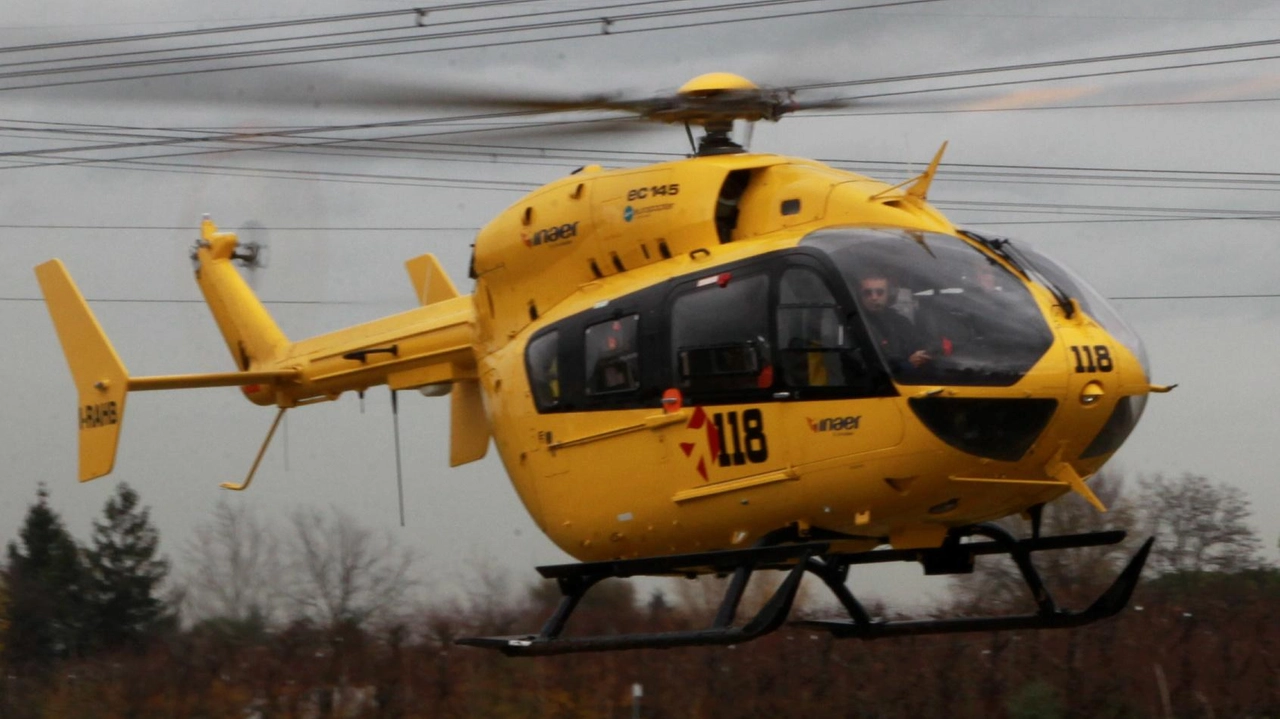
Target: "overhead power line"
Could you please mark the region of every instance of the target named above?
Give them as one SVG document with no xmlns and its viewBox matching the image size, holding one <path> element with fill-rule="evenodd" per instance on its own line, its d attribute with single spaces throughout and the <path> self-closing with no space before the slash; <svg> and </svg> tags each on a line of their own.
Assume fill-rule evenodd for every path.
<svg viewBox="0 0 1280 719">
<path fill-rule="evenodd" d="M 431 34 L 422 32 L 427 29 L 492 22 L 493 18 L 474 18 L 445 22 L 432 21 L 431 23 L 268 38 L 190 46 L 33 60 L 0 64 L 0 68 L 85 61 L 89 64 L 78 66 L 0 73 L 0 79 L 6 79 L 173 64 L 265 56 L 408 42 L 416 42 L 510 32 L 563 27 L 563 23 L 534 23 Z M 414 37 L 387 37 L 375 39 L 282 47 L 251 51 L 199 54 L 204 51 L 268 44 L 283 44 L 301 41 L 381 33 L 386 34 L 405 31 L 418 32 Z M 583 8 L 571 8 L 501 16 L 502 21 L 585 13 Z M 591 8 L 592 12 L 676 3 L 686 0 L 637 0 L 624 4 L 604 5 Z M 144 56 L 164 53 L 186 53 L 171 57 L 123 62 L 103 63 L 107 59 L 134 56 Z M 754 0 L 734 7 L 754 6 L 758 3 L 818 2 L 822 0 Z M 600 19 L 594 16 L 583 20 L 572 21 L 572 25 L 600 23 Z M 618 20 L 647 19 L 652 13 L 638 13 Z M 417 15 L 416 10 L 401 10 L 389 15 Z M 386 17 L 388 13 L 372 13 L 372 17 Z M 539 0 L 518 0 L 522 2 L 531 2 Z"/>
<path fill-rule="evenodd" d="M 462 226 L 451 227 L 447 226 L 254 226 L 254 230 L 276 231 L 341 232 L 355 231 L 366 232 L 450 232 L 457 231 L 476 232 L 481 228 Z M 1 229 L 38 229 L 116 231 L 120 230 L 139 231 L 190 231 L 199 229 L 195 224 L 187 225 L 94 225 L 72 224 L 34 224 L 10 223 L 0 225 Z"/>
<path fill-rule="evenodd" d="M 348 22 L 406 15 L 417 15 L 422 11 L 412 8 L 407 9 L 314 17 L 289 20 L 218 26 L 213 28 L 195 29 L 155 33 L 105 37 L 4 47 L 0 47 L 0 53 L 24 52 L 153 40 L 250 31 L 342 22 Z M 429 10 L 435 12 L 537 2 L 542 0 L 489 0 L 484 1 L 459 3 L 434 7 Z"/>
<path fill-rule="evenodd" d="M 1280 37 L 1259 40 L 1222 44 L 1204 45 L 1129 53 L 1089 56 L 1085 57 L 941 71 L 845 81 L 814 83 L 796 86 L 797 90 L 829 89 L 874 84 L 896 83 L 1019 71 L 1055 68 L 1076 65 L 1126 61 L 1192 54 L 1250 49 L 1280 45 Z"/>
<path fill-rule="evenodd" d="M 1114 301 L 1187 300 L 1280 299 L 1280 293 L 1225 293 L 1223 294 L 1180 294 L 1113 296 L 1106 299 Z M 207 303 L 202 299 L 150 298 L 86 298 L 87 302 L 99 304 L 131 304 L 202 305 Z M 380 304 L 374 301 L 330 300 L 284 300 L 262 299 L 264 305 L 338 305 L 343 306 L 373 304 Z M 43 303 L 45 298 L 32 296 L 0 296 L 0 302 L 11 303 Z"/>
<path fill-rule="evenodd" d="M 751 0 L 746 2 L 604 17 L 594 16 L 578 19 L 493 28 L 485 28 L 407 38 L 360 41 L 299 48 L 287 48 L 271 51 L 252 51 L 215 57 L 188 57 L 187 61 L 238 59 L 268 55 L 350 49 L 370 45 L 454 39 L 485 35 L 542 30 L 570 29 L 574 27 L 592 27 L 590 32 L 480 43 L 468 45 L 424 48 L 253 64 L 61 81 L 0 87 L 0 91 L 43 88 L 254 69 L 398 56 L 455 50 L 479 49 L 669 30 L 688 29 L 707 26 L 811 16 L 948 1 L 944 0 L 900 0 L 867 5 L 849 6 L 738 17 L 725 17 L 704 21 L 684 21 L 677 24 L 632 28 L 615 27 L 617 23 L 680 17 L 695 14 L 708 14 L 823 1 L 819 0 Z M 86 66 L 82 71 L 91 71 L 99 68 Z"/>
<path fill-rule="evenodd" d="M 168 305 L 195 304 L 203 305 L 207 302 L 202 299 L 133 298 L 87 298 L 87 302 L 106 304 L 118 303 L 123 304 L 164 304 Z M 266 305 L 351 305 L 376 304 L 369 301 L 336 301 L 314 300 L 282 300 L 262 299 L 262 303 Z M 0 297 L 0 302 L 37 302 L 42 303 L 46 300 L 41 297 Z"/>
<path fill-rule="evenodd" d="M 276 143 L 238 137 L 232 145 L 218 144 L 192 152 L 124 158 L 80 158 L 62 161 L 57 164 L 107 164 L 132 160 L 156 160 L 245 150 L 247 144 L 257 151 L 367 157 L 386 157 L 389 153 L 402 160 L 410 153 L 435 160 L 434 155 L 445 155 L 445 160 L 490 164 L 500 158 L 511 164 L 541 160 L 562 160 L 556 166 L 569 166 L 594 162 L 639 163 L 672 159 L 682 156 L 677 153 L 640 152 L 618 153 L 606 150 L 517 146 L 513 145 L 406 142 L 384 138 L 329 139 L 318 135 L 316 141 L 300 144 L 285 142 Z M 1280 173 L 1202 170 L 959 163 L 948 163 L 939 178 L 941 182 L 1039 184 L 1059 186 L 1152 187 L 1164 189 L 1237 190 L 1280 191 Z M 917 163 L 829 158 L 819 158 L 822 162 L 889 180 L 915 173 Z M 172 144 L 174 139 L 152 140 L 148 133 L 141 145 Z M 40 163 L 15 167 L 46 166 L 52 163 Z M 87 146 L 80 145 L 66 150 L 81 150 Z M 258 172 L 267 172 L 271 168 L 253 168 Z M 374 175 L 391 180 L 392 175 Z M 18 153 L 23 156 L 37 153 Z"/>
<path fill-rule="evenodd" d="M 685 157 L 685 153 L 464 142 L 441 143 L 421 140 L 450 134 L 454 131 L 367 137 L 333 137 L 327 133 L 425 126 L 445 126 L 457 122 L 498 119 L 516 119 L 530 114 L 524 111 L 383 122 L 259 129 L 247 128 L 229 132 L 211 132 L 208 128 L 131 126 L 0 119 L 0 129 L 29 134 L 54 133 L 61 136 L 137 138 L 127 142 L 84 144 L 0 153 L 0 157 L 24 157 L 191 144 L 223 143 L 198 154 L 286 149 L 307 155 L 317 148 L 346 147 L 366 151 L 383 149 L 401 159 L 405 153 L 475 156 L 490 164 L 495 159 L 554 159 L 617 163 L 657 162 Z M 942 180 L 961 178 L 969 179 L 1034 178 L 1117 183 L 1147 182 L 1240 185 L 1246 183 L 1265 188 L 1280 184 L 1280 173 L 1198 169 L 992 164 L 945 162 Z M 818 157 L 819 162 L 883 175 L 914 173 L 920 164 L 915 162 Z M 516 125 L 516 129 L 582 126 L 616 121 L 612 118 L 556 121 Z M 76 159 L 73 164 L 124 159 L 155 159 L 164 155 L 139 157 Z M 278 138 L 304 138 L 306 143 L 273 142 Z M 502 124 L 485 129 L 513 129 L 511 125 Z"/>
<path fill-rule="evenodd" d="M 1158 295 L 1126 296 L 1109 297 L 1108 299 L 1115 301 L 1167 300 L 1212 300 L 1235 299 L 1269 299 L 1280 298 L 1280 293 L 1242 293 L 1240 294 L 1198 294 L 1194 295 L 1184 294 Z"/>
<path fill-rule="evenodd" d="M 1155 67 L 1123 69 L 1016 80 L 976 83 L 946 87 L 896 91 L 836 98 L 841 101 L 852 101 L 890 98 L 964 90 L 984 89 L 1076 79 L 1083 79 L 1188 69 L 1275 60 L 1280 59 L 1280 54 L 1255 57 L 1177 64 L 1163 65 Z"/>
<path fill-rule="evenodd" d="M 1254 97 L 1249 98 L 1187 100 L 1177 101 L 1154 101 L 1107 103 L 1076 103 L 1049 105 L 1006 107 L 999 106 L 946 108 L 923 110 L 870 110 L 839 112 L 807 113 L 794 116 L 801 119 L 840 117 L 904 116 L 917 115 L 981 113 L 1051 111 L 1091 109 L 1118 109 L 1193 106 L 1224 105 L 1280 102 L 1280 97 Z"/>
<path fill-rule="evenodd" d="M 1165 217 L 1110 217 L 1106 219 L 1048 220 L 1007 220 L 979 221 L 964 223 L 965 225 L 998 226 L 1032 226 L 1055 225 L 1104 224 L 1149 223 L 1164 222 L 1181 222 L 1230 221 L 1255 222 L 1280 221 L 1280 214 L 1272 216 L 1244 217 L 1212 216 Z"/>
</svg>

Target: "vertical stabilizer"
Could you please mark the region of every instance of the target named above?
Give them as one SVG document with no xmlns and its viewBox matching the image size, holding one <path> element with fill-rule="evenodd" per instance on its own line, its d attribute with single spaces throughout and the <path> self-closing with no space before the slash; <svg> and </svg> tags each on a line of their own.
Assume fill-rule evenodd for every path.
<svg viewBox="0 0 1280 719">
<path fill-rule="evenodd" d="M 108 474 L 113 466 L 123 417 L 128 381 L 126 369 L 62 263 L 55 259 L 37 266 L 35 271 L 71 371 L 78 395 L 80 432 L 79 479 L 83 482 Z"/>
<path fill-rule="evenodd" d="M 486 455 L 492 431 L 483 403 L 478 380 L 461 380 L 453 383 L 451 394 L 451 433 L 450 466 L 454 467 L 481 459 Z"/>
<path fill-rule="evenodd" d="M 404 263 L 415 289 L 415 294 L 420 304 L 424 306 L 432 304 L 459 296 L 457 289 L 434 256 L 430 254 L 425 254 L 409 260 Z"/>
<path fill-rule="evenodd" d="M 201 226 L 201 239 L 196 247 L 197 281 L 216 322 L 240 370 L 259 368 L 280 358 L 288 348 L 288 340 L 232 263 L 238 243 L 235 233 L 220 233 L 209 218 L 205 216 Z"/>
</svg>

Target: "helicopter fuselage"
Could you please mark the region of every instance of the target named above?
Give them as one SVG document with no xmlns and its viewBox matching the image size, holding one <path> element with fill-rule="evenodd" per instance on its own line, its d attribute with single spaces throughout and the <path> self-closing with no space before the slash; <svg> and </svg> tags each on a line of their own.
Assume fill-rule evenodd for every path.
<svg viewBox="0 0 1280 719">
<path fill-rule="evenodd" d="M 882 183 L 807 161 L 759 154 L 697 158 L 633 171 L 586 170 L 530 195 L 480 232 L 474 259 L 476 316 L 480 338 L 477 371 L 499 453 L 523 502 L 540 527 L 566 552 L 584 561 L 746 546 L 772 531 L 792 526 L 803 536 L 814 530 L 866 545 L 937 546 L 948 529 L 1011 514 L 1077 489 L 1112 455 L 1136 421 L 1149 387 L 1140 347 L 1128 332 L 1108 332 L 1099 298 L 1066 300 L 1045 277 L 1047 257 L 1026 268 L 978 237 L 961 234 L 921 199 Z M 913 338 L 898 339 L 859 294 L 865 282 L 890 288 L 892 326 Z M 918 366 L 894 345 L 919 343 Z"/>
<path fill-rule="evenodd" d="M 196 277 L 239 371 L 213 374 L 130 377 L 62 264 L 52 260 L 37 269 L 84 408 L 110 408 L 81 424 L 81 481 L 111 472 L 128 391 L 238 385 L 250 401 L 284 410 L 380 385 L 452 396 L 451 465 L 482 458 L 491 436 L 525 506 L 542 530 L 565 551 L 583 561 L 735 548 L 780 530 L 843 540 L 859 546 L 936 547 L 951 529 L 1015 513 L 1074 490 L 1103 508 L 1086 483 L 1134 428 L 1150 390 L 1141 343 L 1101 297 L 1055 262 L 1029 248 L 959 231 L 923 199 L 937 162 L 906 190 L 807 160 L 739 153 L 699 157 L 630 170 L 587 168 L 531 194 L 498 216 L 477 237 L 472 264 L 475 292 L 461 296 L 428 254 L 407 262 L 423 307 L 298 342 L 289 342 L 237 271 L 237 238 L 205 220 L 195 249 Z"/>
</svg>

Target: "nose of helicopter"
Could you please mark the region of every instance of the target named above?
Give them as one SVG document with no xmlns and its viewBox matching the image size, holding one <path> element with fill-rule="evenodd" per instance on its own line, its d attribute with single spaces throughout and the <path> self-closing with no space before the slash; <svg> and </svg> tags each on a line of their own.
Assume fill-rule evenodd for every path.
<svg viewBox="0 0 1280 719">
<path fill-rule="evenodd" d="M 1082 418 L 1097 418 L 1097 411 L 1107 412 L 1107 420 L 1078 455 L 1079 460 L 1100 465 L 1123 444 L 1136 425 L 1145 409 L 1148 393 L 1154 389 L 1150 384 L 1151 368 L 1146 349 L 1140 337 L 1105 297 L 1070 269 L 1048 256 L 1022 244 L 1018 252 L 1032 260 L 1037 271 L 1069 296 L 1076 308 L 1087 316 L 1060 333 L 1068 349 L 1066 370 L 1075 381 L 1069 382 L 1068 401 Z"/>
<path fill-rule="evenodd" d="M 1076 321 L 1055 323 L 1055 344 L 1014 388 L 949 386 L 909 388 L 907 406 L 926 429 L 949 446 L 982 459 L 973 476 L 1016 477 L 1035 482 L 1064 481 L 1084 494 L 1082 478 L 1096 473 L 1132 433 L 1142 413 L 1150 387 L 1141 358 L 1091 320 L 1081 315 Z"/>
</svg>

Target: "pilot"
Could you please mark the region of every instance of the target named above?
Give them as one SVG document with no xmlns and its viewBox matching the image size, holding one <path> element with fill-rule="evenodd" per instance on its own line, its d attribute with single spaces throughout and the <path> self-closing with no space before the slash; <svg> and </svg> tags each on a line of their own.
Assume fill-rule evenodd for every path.
<svg viewBox="0 0 1280 719">
<path fill-rule="evenodd" d="M 979 256 L 972 261 L 962 293 L 952 297 L 938 332 L 946 336 L 957 345 L 957 350 L 967 353 L 992 351 L 991 343 L 998 342 L 1001 336 L 1008 333 L 1010 323 L 1018 322 L 1019 315 L 1008 306 L 1012 298 L 999 283 L 998 266 L 987 256 Z"/>
<path fill-rule="evenodd" d="M 934 359 L 922 346 L 912 322 L 891 307 L 891 287 L 886 275 L 881 272 L 873 272 L 864 276 L 860 283 L 859 295 L 868 323 L 875 339 L 893 371 L 912 369 L 919 370 Z"/>
<path fill-rule="evenodd" d="M 975 290 L 986 293 L 997 292 L 1002 292 L 1004 288 L 997 283 L 994 260 L 983 256 L 973 261 L 970 277 L 971 284 Z"/>
</svg>

